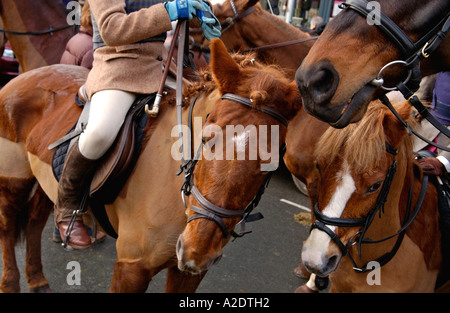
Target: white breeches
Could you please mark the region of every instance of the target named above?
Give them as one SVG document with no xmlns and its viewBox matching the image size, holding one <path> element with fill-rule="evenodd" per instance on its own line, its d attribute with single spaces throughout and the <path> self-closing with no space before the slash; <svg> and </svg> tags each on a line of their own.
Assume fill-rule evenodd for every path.
<svg viewBox="0 0 450 313">
<path fill-rule="evenodd" d="M 88 125 L 84 131 L 80 136 L 79 143 L 79 148 L 82 155 L 88 159 L 95 160 L 101 158 L 113 143 L 123 123 L 127 113 L 136 98 L 135 94 L 119 90 L 104 90 L 95 93 L 91 98 L 91 105 L 89 115 Z"/>
</svg>

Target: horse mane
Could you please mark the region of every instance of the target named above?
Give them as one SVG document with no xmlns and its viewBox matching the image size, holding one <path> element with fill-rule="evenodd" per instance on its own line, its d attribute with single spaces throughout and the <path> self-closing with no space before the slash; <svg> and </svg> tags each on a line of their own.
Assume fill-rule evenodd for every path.
<svg viewBox="0 0 450 313">
<path fill-rule="evenodd" d="M 272 101 L 286 98 L 288 91 L 284 88 L 279 88 L 285 86 L 293 86 L 287 77 L 285 72 L 280 66 L 273 64 L 265 64 L 257 61 L 255 53 L 236 53 L 231 55 L 233 59 L 238 65 L 243 73 L 241 76 L 248 84 L 241 81 L 237 84 L 235 93 L 248 96 L 252 101 L 255 106 L 259 106 L 264 105 L 280 109 L 280 113 L 284 114 L 289 118 L 289 112 L 295 113 L 292 107 L 283 103 Z M 208 94 L 219 88 L 217 83 L 210 68 L 208 68 L 195 72 L 200 79 L 185 87 L 184 100 L 191 99 L 200 92 L 204 92 Z M 292 102 L 300 108 L 301 102 L 300 95 L 295 88 L 295 95 L 298 99 Z M 283 109 L 287 109 L 285 113 Z"/>
<path fill-rule="evenodd" d="M 359 122 L 351 124 L 342 129 L 336 129 L 331 127 L 323 134 L 318 143 L 315 153 L 315 157 L 325 157 L 330 160 L 334 160 L 338 156 L 346 160 L 358 172 L 379 166 L 386 159 L 386 153 L 385 142 L 392 144 L 386 134 L 383 124 L 384 118 L 388 113 L 394 117 L 387 107 L 378 100 L 372 102 L 369 106 L 367 112 Z M 401 157 L 407 157 L 412 154 L 412 140 L 410 136 L 403 136 L 399 146 L 396 146 Z M 407 122 L 413 127 L 417 124 L 411 115 Z M 404 102 L 393 104 L 397 111 Z M 400 130 L 406 133 L 406 128 Z"/>
</svg>

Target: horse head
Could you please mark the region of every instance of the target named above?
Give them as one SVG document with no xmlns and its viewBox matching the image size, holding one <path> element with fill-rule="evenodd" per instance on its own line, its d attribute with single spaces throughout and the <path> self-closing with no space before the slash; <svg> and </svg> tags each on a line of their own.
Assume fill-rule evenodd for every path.
<svg viewBox="0 0 450 313">
<path fill-rule="evenodd" d="M 314 201 L 314 213 L 313 226 L 307 239 L 304 243 L 302 253 L 302 261 L 309 271 L 321 276 L 327 276 L 337 268 L 342 258 L 361 234 L 366 218 L 381 201 L 386 201 L 386 197 L 389 192 L 388 201 L 395 202 L 402 190 L 406 164 L 405 159 L 412 160 L 412 148 L 410 139 L 405 129 L 390 111 L 377 101 L 371 104 L 365 117 L 358 123 L 350 125 L 344 129 L 329 128 L 321 138 L 316 148 L 317 186 L 318 197 Z M 403 106 L 397 109 L 404 120 L 408 120 L 411 110 L 406 101 Z M 379 238 L 383 235 L 378 234 L 375 238 Z M 390 184 L 395 178 L 395 184 Z M 394 179 L 395 170 L 397 173 Z"/>
<path fill-rule="evenodd" d="M 236 224 L 241 221 L 249 205 L 255 203 L 255 199 L 268 175 L 278 167 L 279 149 L 283 144 L 287 129 L 286 125 L 300 107 L 300 96 L 294 82 L 289 81 L 276 66 L 263 65 L 253 59 L 251 55 L 237 55 L 232 59 L 221 41 L 217 40 L 212 42 L 212 55 L 210 65 L 215 82 L 223 98 L 216 103 L 209 115 L 202 131 L 202 136 L 204 145 L 202 157 L 197 161 L 192 175 L 192 193 L 187 204 L 188 225 L 178 239 L 177 248 L 178 266 L 182 270 L 197 274 L 204 272 L 221 258 L 223 246 L 227 243 Z"/>
<path fill-rule="evenodd" d="M 418 78 L 409 80 L 413 65 L 418 69 L 416 62 L 424 58 L 417 76 L 422 71 L 423 76 L 442 71 L 448 70 L 450 66 L 448 53 L 450 40 L 448 38 L 439 45 L 428 59 L 421 55 L 422 48 L 427 49 L 427 40 L 433 41 L 432 36 L 442 29 L 450 10 L 450 2 L 435 0 L 425 2 L 421 1 L 401 1 L 385 0 L 368 2 L 357 0 L 353 0 L 343 5 L 344 10 L 337 15 L 327 26 L 296 73 L 296 80 L 302 96 L 305 109 L 311 114 L 337 128 L 341 128 L 362 118 L 370 101 L 396 86 L 400 82 L 412 82 Z M 390 64 L 385 70 L 381 71 L 387 64 Z M 399 62 L 390 65 L 395 59 Z"/>
</svg>

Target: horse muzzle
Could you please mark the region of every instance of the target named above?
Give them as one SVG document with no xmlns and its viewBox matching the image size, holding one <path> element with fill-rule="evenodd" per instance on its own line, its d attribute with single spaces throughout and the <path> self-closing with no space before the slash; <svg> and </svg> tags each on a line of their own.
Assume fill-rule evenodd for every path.
<svg viewBox="0 0 450 313">
<path fill-rule="evenodd" d="M 345 101 L 338 103 L 332 103 L 332 99 L 336 96 L 340 79 L 338 73 L 332 64 L 326 61 L 322 61 L 316 65 L 310 67 L 306 69 L 301 66 L 296 73 L 295 79 L 302 97 L 303 106 L 307 113 L 329 124 L 335 128 L 342 128 L 351 123 L 359 121 L 363 116 L 367 109 L 368 104 L 371 100 L 377 87 L 370 82 L 364 85 Z"/>
<path fill-rule="evenodd" d="M 194 275 L 199 275 L 209 270 L 213 266 L 217 264 L 222 258 L 222 251 L 209 253 L 199 253 L 199 252 L 189 248 L 185 243 L 182 234 L 178 239 L 176 247 L 176 251 L 178 262 L 178 268 L 180 271 L 187 272 Z"/>
</svg>

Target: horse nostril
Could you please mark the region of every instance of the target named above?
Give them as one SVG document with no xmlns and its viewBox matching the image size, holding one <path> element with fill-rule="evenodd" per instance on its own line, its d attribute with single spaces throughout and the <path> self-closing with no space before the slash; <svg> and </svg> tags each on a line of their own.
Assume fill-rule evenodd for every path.
<svg viewBox="0 0 450 313">
<path fill-rule="evenodd" d="M 326 268 L 327 270 L 332 269 L 334 269 L 336 266 L 338 260 L 338 256 L 336 255 L 332 255 L 334 256 L 331 256 L 328 260 Z"/>
<path fill-rule="evenodd" d="M 183 240 L 181 235 L 180 235 L 177 241 L 176 248 L 176 253 L 179 260 L 181 260 L 182 256 L 182 252 Z"/>
<path fill-rule="evenodd" d="M 213 266 L 217 264 L 221 259 L 222 257 L 222 253 L 219 255 L 214 259 L 213 260 L 211 263 L 211 266 Z"/>
<path fill-rule="evenodd" d="M 337 73 L 327 67 L 324 67 L 313 73 L 311 77 L 309 82 L 310 90 L 312 97 L 313 101 L 317 104 L 327 104 L 331 99 L 336 91 L 338 78 Z"/>
<path fill-rule="evenodd" d="M 339 76 L 333 65 L 328 62 L 322 62 L 310 68 L 304 69 L 300 67 L 296 74 L 296 80 L 302 96 L 307 105 L 312 106 L 327 106 L 336 91 L 339 81 Z"/>
</svg>

